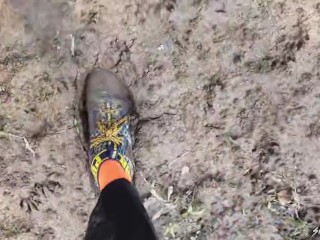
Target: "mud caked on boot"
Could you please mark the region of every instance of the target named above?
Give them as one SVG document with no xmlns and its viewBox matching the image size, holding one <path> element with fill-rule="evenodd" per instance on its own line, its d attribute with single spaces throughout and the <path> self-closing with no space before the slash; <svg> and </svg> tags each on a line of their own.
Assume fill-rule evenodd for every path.
<svg viewBox="0 0 320 240">
<path fill-rule="evenodd" d="M 90 137 L 89 150 L 89 158 L 91 171 L 97 185 L 101 191 L 104 187 L 114 180 L 124 178 L 131 182 L 134 174 L 134 164 L 132 156 L 132 143 L 129 126 L 129 116 L 133 110 L 134 104 L 130 91 L 112 72 L 100 68 L 96 68 L 87 76 L 86 83 L 86 105 L 88 116 L 88 124 Z"/>
</svg>

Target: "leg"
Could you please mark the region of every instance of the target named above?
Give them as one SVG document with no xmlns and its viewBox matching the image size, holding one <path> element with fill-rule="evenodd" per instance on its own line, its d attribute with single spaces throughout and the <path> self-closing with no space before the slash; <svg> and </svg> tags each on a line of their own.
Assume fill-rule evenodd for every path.
<svg viewBox="0 0 320 240">
<path fill-rule="evenodd" d="M 102 191 L 97 204 L 91 216 L 88 227 L 86 238 L 86 240 L 138 240 L 155 240 L 156 236 L 151 222 L 141 202 L 138 194 L 135 188 L 126 180 L 120 179 L 111 183 Z"/>
</svg>

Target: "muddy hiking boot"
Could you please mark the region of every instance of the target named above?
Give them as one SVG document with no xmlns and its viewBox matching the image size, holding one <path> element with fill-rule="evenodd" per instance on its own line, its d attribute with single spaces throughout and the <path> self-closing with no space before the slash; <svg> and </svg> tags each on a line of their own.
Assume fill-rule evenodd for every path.
<svg viewBox="0 0 320 240">
<path fill-rule="evenodd" d="M 100 192 L 97 203 L 91 214 L 86 233 L 85 240 L 155 240 L 157 239 L 153 225 L 143 205 L 138 192 L 132 183 L 134 171 L 134 165 L 132 155 L 132 142 L 129 129 L 129 117 L 134 107 L 133 99 L 129 90 L 114 74 L 109 71 L 99 68 L 92 71 L 86 78 L 85 92 L 86 98 L 85 104 L 87 112 L 87 123 L 89 132 L 86 136 L 88 147 L 88 155 L 92 174 Z"/>
<path fill-rule="evenodd" d="M 86 77 L 86 108 L 88 117 L 89 137 L 89 151 L 88 155 L 90 163 L 90 168 L 95 181 L 100 191 L 113 180 L 123 178 L 131 182 L 134 174 L 134 166 L 132 150 L 132 143 L 129 126 L 129 117 L 135 107 L 131 93 L 124 83 L 117 78 L 116 75 L 109 71 L 101 68 L 96 68 Z M 108 169 L 107 171 L 102 169 Z"/>
</svg>

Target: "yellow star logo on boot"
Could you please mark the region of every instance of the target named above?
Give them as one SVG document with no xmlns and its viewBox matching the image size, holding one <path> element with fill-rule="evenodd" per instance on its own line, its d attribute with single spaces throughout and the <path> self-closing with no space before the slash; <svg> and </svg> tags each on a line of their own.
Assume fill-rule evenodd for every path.
<svg viewBox="0 0 320 240">
<path fill-rule="evenodd" d="M 99 135 L 93 138 L 90 142 L 90 148 L 94 147 L 95 148 L 101 144 L 102 143 L 107 142 L 111 142 L 115 144 L 115 145 L 119 145 L 123 143 L 123 139 L 122 138 L 119 134 L 121 130 L 122 125 L 128 121 L 128 117 L 124 117 L 115 122 L 110 122 L 106 123 L 106 124 L 101 121 L 98 121 L 97 125 L 99 133 Z"/>
</svg>

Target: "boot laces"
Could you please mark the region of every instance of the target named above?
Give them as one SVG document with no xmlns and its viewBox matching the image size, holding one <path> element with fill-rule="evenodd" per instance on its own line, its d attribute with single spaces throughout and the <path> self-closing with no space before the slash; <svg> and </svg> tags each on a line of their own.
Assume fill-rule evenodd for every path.
<svg viewBox="0 0 320 240">
<path fill-rule="evenodd" d="M 101 143 L 107 142 L 111 143 L 111 142 L 118 146 L 123 144 L 123 138 L 120 134 L 121 129 L 122 131 L 122 126 L 128 119 L 128 117 L 124 117 L 114 122 L 110 121 L 106 123 L 102 122 L 104 121 L 99 120 L 97 124 L 99 135 L 90 140 L 90 148 L 94 148 L 98 147 Z"/>
</svg>

